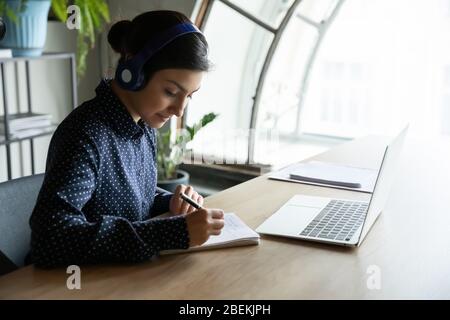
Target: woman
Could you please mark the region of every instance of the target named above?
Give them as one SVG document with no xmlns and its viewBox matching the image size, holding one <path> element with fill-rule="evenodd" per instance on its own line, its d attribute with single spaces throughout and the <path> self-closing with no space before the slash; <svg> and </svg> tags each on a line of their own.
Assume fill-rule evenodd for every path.
<svg viewBox="0 0 450 320">
<path fill-rule="evenodd" d="M 59 126 L 52 138 L 49 148 L 45 178 L 30 221 L 32 234 L 30 259 L 38 266 L 47 267 L 61 265 L 112 262 L 135 262 L 147 260 L 164 249 L 183 249 L 204 243 L 210 235 L 219 235 L 224 224 L 222 209 L 195 209 L 181 199 L 178 193 L 183 192 L 202 205 L 204 199 L 189 186 L 179 185 L 174 194 L 156 190 L 156 129 L 162 127 L 172 116 L 181 117 L 188 101 L 199 88 L 204 73 L 208 70 L 207 43 L 203 35 L 195 30 L 188 18 L 179 13 L 170 11 L 145 12 L 130 21 L 118 21 L 109 31 L 108 40 L 112 48 L 121 55 L 115 80 L 102 80 L 96 90 L 96 97 L 84 103 L 73 111 Z M 171 217 L 150 219 L 169 210 Z M 141 66 L 137 83 L 134 67 Z"/>
</svg>

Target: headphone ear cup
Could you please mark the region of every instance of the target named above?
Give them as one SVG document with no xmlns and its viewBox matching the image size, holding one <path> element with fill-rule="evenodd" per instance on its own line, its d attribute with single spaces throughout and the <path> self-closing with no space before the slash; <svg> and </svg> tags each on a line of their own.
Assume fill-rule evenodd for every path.
<svg viewBox="0 0 450 320">
<path fill-rule="evenodd" d="M 131 91 L 137 91 L 142 89 L 145 79 L 143 72 L 138 68 L 137 68 L 131 63 L 124 62 L 120 63 L 116 70 L 115 78 L 118 83 L 123 89 Z"/>
<path fill-rule="evenodd" d="M 128 90 L 135 90 L 137 77 L 136 73 L 133 68 L 131 64 L 126 62 L 120 62 L 116 70 L 115 78 L 118 83 L 123 89 Z"/>
</svg>

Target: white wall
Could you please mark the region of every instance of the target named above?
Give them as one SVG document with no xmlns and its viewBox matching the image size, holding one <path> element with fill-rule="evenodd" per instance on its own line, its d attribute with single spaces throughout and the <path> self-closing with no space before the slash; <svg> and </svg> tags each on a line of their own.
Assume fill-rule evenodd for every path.
<svg viewBox="0 0 450 320">
<path fill-rule="evenodd" d="M 30 64 L 31 82 L 31 92 L 33 111 L 51 113 L 55 121 L 61 121 L 70 111 L 71 105 L 70 66 L 68 61 L 37 61 Z M 87 71 L 84 77 L 78 80 L 78 105 L 94 96 L 96 87 L 101 78 L 111 73 L 115 67 L 117 58 L 111 51 L 107 42 L 107 35 L 109 27 L 107 27 L 103 33 L 99 35 L 96 47 L 90 51 L 87 60 Z M 138 14 L 146 11 L 163 9 L 180 11 L 190 17 L 198 5 L 196 0 L 109 0 L 111 23 L 124 19 L 131 19 Z M 25 86 L 25 63 L 17 63 L 17 79 L 15 69 L 12 64 L 6 66 L 5 78 L 6 82 L 9 112 L 13 113 L 26 110 L 27 104 Z M 44 52 L 55 51 L 76 52 L 76 31 L 67 29 L 63 23 L 49 20 L 46 41 Z M 11 145 L 12 155 L 13 178 L 31 174 L 31 170 L 29 150 L 29 143 L 26 141 L 20 144 L 16 143 Z M 35 167 L 37 173 L 45 171 L 45 163 L 50 137 L 35 138 Z M 4 146 L 0 146 L 0 182 L 6 180 L 7 176 L 6 165 L 6 154 Z M 0 115 L 3 114 L 3 99 L 0 99 Z"/>
</svg>

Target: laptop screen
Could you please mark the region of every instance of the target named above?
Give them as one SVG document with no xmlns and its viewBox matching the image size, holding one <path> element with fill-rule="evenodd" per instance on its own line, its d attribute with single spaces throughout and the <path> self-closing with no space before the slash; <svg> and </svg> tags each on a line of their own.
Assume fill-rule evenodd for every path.
<svg viewBox="0 0 450 320">
<path fill-rule="evenodd" d="M 383 209 L 389 196 L 396 172 L 398 159 L 400 155 L 406 134 L 410 125 L 407 125 L 401 132 L 386 148 L 377 178 L 365 220 L 363 224 L 362 231 L 359 238 L 358 245 L 360 245 L 373 224 Z"/>
</svg>

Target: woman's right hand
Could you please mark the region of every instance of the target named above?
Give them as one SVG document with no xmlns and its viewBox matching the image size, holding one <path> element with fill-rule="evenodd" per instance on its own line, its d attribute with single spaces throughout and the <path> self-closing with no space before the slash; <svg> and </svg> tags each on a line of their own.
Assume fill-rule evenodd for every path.
<svg viewBox="0 0 450 320">
<path fill-rule="evenodd" d="M 186 215 L 186 220 L 190 241 L 190 246 L 197 246 L 202 244 L 207 241 L 210 235 L 220 235 L 222 229 L 224 225 L 224 211 L 220 209 L 209 209 L 203 208 Z"/>
</svg>

